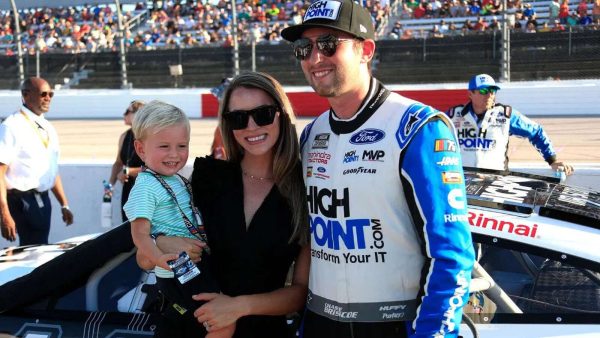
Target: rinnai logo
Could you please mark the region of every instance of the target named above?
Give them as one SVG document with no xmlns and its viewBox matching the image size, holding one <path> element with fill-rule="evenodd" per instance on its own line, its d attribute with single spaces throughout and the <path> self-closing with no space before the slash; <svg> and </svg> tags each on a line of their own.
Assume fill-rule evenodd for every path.
<svg viewBox="0 0 600 338">
<path fill-rule="evenodd" d="M 322 19 L 337 20 L 340 10 L 341 2 L 335 1 L 316 1 L 309 7 L 304 17 L 304 21 L 315 19 Z"/>
<path fill-rule="evenodd" d="M 482 213 L 477 214 L 470 211 L 468 213 L 468 220 L 470 225 L 473 226 L 505 233 L 526 237 L 535 238 L 537 234 L 538 226 L 537 224 L 519 224 L 515 222 L 502 220 L 486 215 Z"/>
</svg>

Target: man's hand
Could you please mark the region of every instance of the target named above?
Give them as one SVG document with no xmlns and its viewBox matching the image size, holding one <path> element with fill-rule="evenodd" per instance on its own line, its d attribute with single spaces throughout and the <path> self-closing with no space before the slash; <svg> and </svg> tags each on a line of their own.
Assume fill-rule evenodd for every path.
<svg viewBox="0 0 600 338">
<path fill-rule="evenodd" d="M 0 225 L 2 236 L 2 237 L 11 242 L 15 241 L 16 239 L 16 226 L 14 221 L 11 215 L 9 214 L 3 214 L 0 219 Z"/>
<path fill-rule="evenodd" d="M 63 208 L 61 209 L 62 213 L 62 219 L 66 224 L 67 226 L 72 224 L 74 219 L 73 213 L 72 213 L 70 209 L 66 208 Z"/>
<path fill-rule="evenodd" d="M 551 164 L 552 169 L 555 171 L 564 171 L 567 176 L 569 176 L 573 174 L 574 172 L 574 168 L 570 165 L 561 161 L 559 161 L 557 160 Z"/>
</svg>

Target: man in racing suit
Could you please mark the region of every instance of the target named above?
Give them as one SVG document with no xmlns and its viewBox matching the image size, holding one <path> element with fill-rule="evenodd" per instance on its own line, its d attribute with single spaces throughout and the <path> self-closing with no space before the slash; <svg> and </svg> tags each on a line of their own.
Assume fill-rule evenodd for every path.
<svg viewBox="0 0 600 338">
<path fill-rule="evenodd" d="M 464 166 L 469 167 L 502 170 L 508 169 L 508 155 L 509 135 L 527 138 L 530 142 L 541 154 L 546 162 L 555 170 L 564 170 L 566 175 L 571 175 L 573 171 L 572 166 L 557 160 L 557 156 L 547 135 L 541 126 L 510 107 L 495 102 L 496 91 L 500 89 L 491 76 L 483 74 L 473 76 L 468 85 L 470 103 L 453 107 L 448 110 L 447 114 L 452 120 L 456 129 Z"/>
<path fill-rule="evenodd" d="M 311 266 L 307 307 L 301 331 L 305 338 L 322 337 L 457 337 L 464 303 L 466 302 L 474 257 L 466 213 L 467 204 L 460 156 L 452 125 L 445 115 L 429 107 L 391 92 L 370 75 L 370 65 L 375 49 L 373 27 L 369 12 L 350 0 L 314 1 L 307 11 L 302 24 L 284 29 L 281 36 L 293 43 L 294 50 L 309 83 L 318 94 L 328 98 L 331 108 L 306 127 L 301 137 L 303 170 L 305 176 L 310 219 L 311 243 Z"/>
</svg>

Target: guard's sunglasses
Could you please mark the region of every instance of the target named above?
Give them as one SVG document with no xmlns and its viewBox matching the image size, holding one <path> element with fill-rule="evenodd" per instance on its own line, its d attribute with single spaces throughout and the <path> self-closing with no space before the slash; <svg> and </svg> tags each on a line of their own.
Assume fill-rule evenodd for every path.
<svg viewBox="0 0 600 338">
<path fill-rule="evenodd" d="M 486 88 L 482 88 L 477 91 L 482 95 L 487 95 L 489 93 L 494 94 L 496 93 L 498 89 L 493 87 L 490 87 Z"/>
<path fill-rule="evenodd" d="M 43 91 L 45 92 L 40 92 L 40 97 L 44 98 L 48 96 L 48 97 L 52 98 L 54 96 L 54 92 L 50 91 L 49 92 Z"/>
<path fill-rule="evenodd" d="M 341 38 L 331 34 L 327 34 L 316 38 L 315 43 L 318 51 L 323 55 L 327 57 L 331 57 L 335 54 L 338 45 L 342 42 L 356 40 L 353 38 Z M 313 47 L 313 43 L 310 39 L 306 38 L 301 38 L 293 42 L 292 47 L 293 45 L 294 56 L 299 60 L 305 60 L 310 58 Z"/>
<path fill-rule="evenodd" d="M 230 125 L 233 130 L 238 130 L 245 129 L 248 124 L 249 118 L 251 115 L 255 123 L 259 126 L 266 126 L 272 124 L 276 115 L 279 110 L 279 108 L 273 105 L 263 105 L 250 110 L 240 110 L 230 111 L 223 114 L 224 120 Z"/>
</svg>

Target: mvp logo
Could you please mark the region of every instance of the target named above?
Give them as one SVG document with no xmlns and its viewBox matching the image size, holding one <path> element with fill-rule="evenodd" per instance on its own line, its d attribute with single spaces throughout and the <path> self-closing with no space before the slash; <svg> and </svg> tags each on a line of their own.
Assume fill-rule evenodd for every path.
<svg viewBox="0 0 600 338">
<path fill-rule="evenodd" d="M 382 159 L 385 155 L 385 152 L 382 150 L 365 150 L 363 151 L 362 160 L 365 161 L 382 161 Z"/>
</svg>

